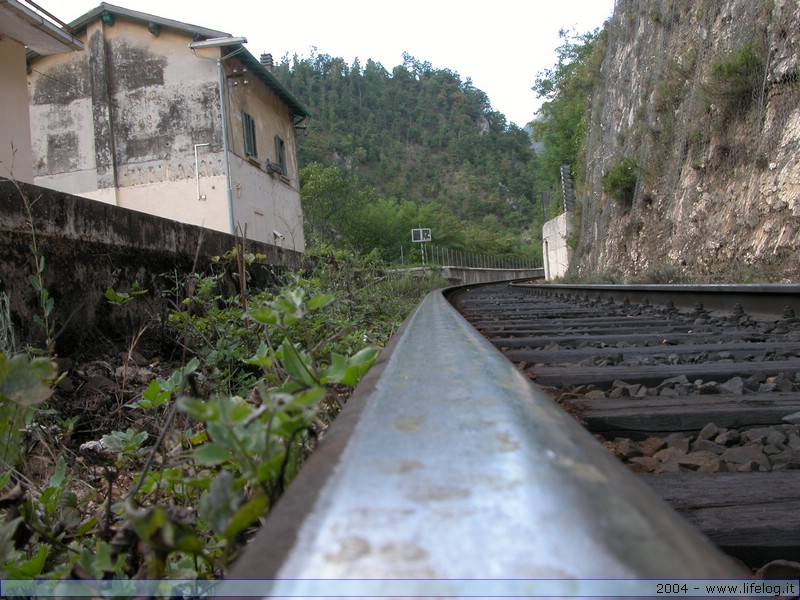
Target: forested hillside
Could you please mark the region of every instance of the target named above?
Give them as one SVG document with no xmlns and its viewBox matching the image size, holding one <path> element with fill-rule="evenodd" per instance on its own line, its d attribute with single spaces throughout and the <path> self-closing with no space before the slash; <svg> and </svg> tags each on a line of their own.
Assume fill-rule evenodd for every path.
<svg viewBox="0 0 800 600">
<path fill-rule="evenodd" d="M 372 60 L 348 65 L 343 59 L 317 53 L 308 58 L 286 58 L 272 71 L 307 107 L 312 115 L 298 143 L 307 238 L 312 246 L 324 244 L 350 248 L 366 253 L 375 248 L 385 260 L 399 259 L 399 244 L 409 243 L 409 229 L 420 226 L 432 228 L 435 244 L 468 251 L 510 255 L 541 256 L 542 211 L 540 190 L 548 185 L 540 175 L 529 135 L 492 108 L 487 95 L 448 69 L 437 69 L 406 54 L 404 62 L 390 71 Z"/>
</svg>

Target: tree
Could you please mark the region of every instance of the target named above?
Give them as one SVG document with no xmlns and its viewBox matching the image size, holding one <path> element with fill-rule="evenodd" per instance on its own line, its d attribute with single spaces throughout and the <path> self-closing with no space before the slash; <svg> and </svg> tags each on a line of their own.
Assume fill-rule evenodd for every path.
<svg viewBox="0 0 800 600">
<path fill-rule="evenodd" d="M 607 33 L 606 28 L 583 34 L 562 30 L 558 33 L 564 43 L 557 49 L 558 61 L 554 67 L 539 74 L 532 89 L 545 101 L 539 111 L 537 119 L 531 123 L 535 140 L 540 141 L 544 147 L 539 155 L 543 189 L 559 190 L 560 168 L 563 164 L 571 165 L 575 174 L 581 175 L 584 161 L 581 155 L 586 132 L 585 128 L 589 110 L 588 102 L 593 88 L 599 80 L 599 69 L 604 52 Z"/>
<path fill-rule="evenodd" d="M 346 176 L 334 167 L 324 167 L 318 163 L 313 163 L 302 168 L 300 172 L 301 198 L 305 224 L 305 234 L 309 245 L 347 245 L 347 241 L 351 240 L 363 207 L 367 201 L 367 195 L 359 188 L 355 178 Z"/>
<path fill-rule="evenodd" d="M 451 70 L 437 68 L 406 53 L 401 64 L 389 71 L 373 60 L 351 64 L 316 51 L 308 58 L 286 58 L 272 71 L 308 108 L 311 115 L 304 135 L 298 137 L 298 156 L 301 166 L 301 190 L 309 245 L 330 244 L 368 252 L 375 247 L 389 257 L 408 236 L 407 228 L 419 226 L 417 222 L 404 223 L 407 214 L 431 211 L 424 218 L 444 221 L 446 229 L 437 229 L 437 242 L 464 246 L 467 225 L 477 223 L 488 214 L 494 214 L 502 228 L 519 241 L 525 228 L 537 230 L 541 224 L 540 212 L 532 210 L 538 161 L 526 132 L 508 123 L 502 114 L 493 110 L 486 94 Z M 403 220 L 390 212 L 402 208 Z"/>
</svg>

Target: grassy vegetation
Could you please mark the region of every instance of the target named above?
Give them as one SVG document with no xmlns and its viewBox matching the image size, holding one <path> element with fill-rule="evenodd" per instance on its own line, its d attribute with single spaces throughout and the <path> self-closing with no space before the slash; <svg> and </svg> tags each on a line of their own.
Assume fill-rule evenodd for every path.
<svg viewBox="0 0 800 600">
<path fill-rule="evenodd" d="M 131 333 L 127 358 L 116 367 L 117 395 L 100 393 L 94 414 L 70 416 L 63 412 L 55 384 L 60 374 L 50 357 L 33 356 L 32 349 L 15 342 L 10 320 L 1 317 L 3 347 L 0 354 L 0 579 L 52 578 L 220 578 L 323 435 L 355 385 L 377 357 L 379 349 L 426 292 L 445 283 L 440 280 L 382 276 L 347 254 L 319 258 L 313 271 L 288 275 L 276 290 L 242 288 L 235 296 L 223 296 L 220 275 L 196 273 L 176 282 L 167 325 L 169 337 L 177 340 L 179 360 L 170 362 L 164 356 L 148 356 L 134 365 L 143 329 Z M 114 305 L 146 300 L 146 293 L 107 290 L 106 296 Z M 79 434 L 78 419 L 104 425 L 104 430 L 88 440 Z M 37 260 L 36 272 L 41 275 L 45 262 Z"/>
<path fill-rule="evenodd" d="M 629 284 L 676 284 L 699 283 L 688 273 L 684 267 L 672 264 L 661 264 L 652 266 L 643 272 L 632 276 L 626 276 L 619 272 L 611 270 L 595 273 L 580 275 L 572 273 L 558 280 L 559 283 L 568 284 L 608 284 L 612 285 Z"/>
</svg>

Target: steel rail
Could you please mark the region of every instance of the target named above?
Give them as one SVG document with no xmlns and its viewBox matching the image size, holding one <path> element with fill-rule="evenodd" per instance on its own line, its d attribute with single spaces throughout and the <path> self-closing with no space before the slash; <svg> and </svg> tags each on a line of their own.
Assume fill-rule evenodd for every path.
<svg viewBox="0 0 800 600">
<path fill-rule="evenodd" d="M 639 284 L 632 285 L 524 283 L 512 284 L 533 294 L 552 295 L 563 295 L 569 297 L 585 297 L 591 300 L 597 300 L 638 303 L 666 304 L 671 302 L 675 307 L 692 308 L 699 303 L 705 311 L 718 311 L 733 312 L 740 310 L 752 315 L 762 316 L 800 314 L 800 285 L 796 284 Z"/>
<path fill-rule="evenodd" d="M 448 581 L 448 596 L 474 595 L 474 580 L 496 580 L 495 595 L 502 595 L 509 580 L 548 579 L 571 580 L 570 593 L 593 596 L 591 579 L 738 578 L 744 573 L 605 450 L 588 432 L 518 371 L 450 305 L 441 291 L 429 294 L 398 331 L 245 552 L 229 574 L 229 579 L 267 579 L 271 594 L 293 596 L 309 593 L 309 580 L 417 580 L 409 595 L 425 596 L 433 582 Z"/>
</svg>

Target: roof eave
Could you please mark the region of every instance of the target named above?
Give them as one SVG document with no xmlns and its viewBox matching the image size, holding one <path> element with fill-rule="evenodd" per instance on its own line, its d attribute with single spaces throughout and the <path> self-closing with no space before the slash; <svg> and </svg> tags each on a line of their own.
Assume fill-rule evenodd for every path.
<svg viewBox="0 0 800 600">
<path fill-rule="evenodd" d="M 54 54 L 83 49 L 83 43 L 71 34 L 40 14 L 14 0 L 0 0 L 0 29 L 0 33 L 14 39 L 31 50 L 40 54 Z"/>
<path fill-rule="evenodd" d="M 69 24 L 71 28 L 77 31 L 83 30 L 91 22 L 102 17 L 103 14 L 108 13 L 119 16 L 148 23 L 153 23 L 159 26 L 189 33 L 198 38 L 210 38 L 231 36 L 227 32 L 211 29 L 142 12 L 132 10 L 104 2 L 73 21 Z"/>
<path fill-rule="evenodd" d="M 239 55 L 251 70 L 266 86 L 274 91 L 278 97 L 288 105 L 295 117 L 294 124 L 297 125 L 309 116 L 308 110 L 291 94 L 267 68 L 246 49 Z"/>
</svg>

